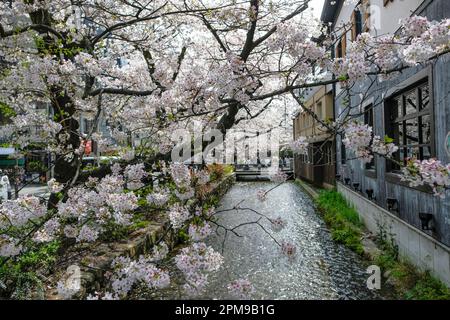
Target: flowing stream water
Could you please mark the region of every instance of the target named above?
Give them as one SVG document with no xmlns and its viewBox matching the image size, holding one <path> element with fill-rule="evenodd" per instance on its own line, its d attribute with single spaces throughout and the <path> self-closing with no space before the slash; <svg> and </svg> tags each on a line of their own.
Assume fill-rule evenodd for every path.
<svg viewBox="0 0 450 320">
<path fill-rule="evenodd" d="M 345 247 L 334 242 L 325 224 L 316 211 L 313 201 L 298 186 L 291 182 L 283 184 L 271 191 L 264 202 L 259 201 L 256 195 L 259 189 L 268 190 L 277 184 L 269 182 L 237 182 L 224 197 L 218 210 L 230 209 L 243 200 L 239 207 L 253 209 L 271 218 L 280 217 L 287 222 L 287 226 L 279 232 L 273 233 L 269 222 L 260 222 L 279 242 L 286 241 L 293 243 L 297 248 L 296 257 L 292 260 L 282 254 L 279 246 L 258 225 L 252 224 L 246 225 L 236 230 L 242 237 L 229 233 L 225 242 L 223 242 L 224 231 L 210 237 L 206 242 L 221 252 L 223 244 L 224 264 L 220 271 L 210 275 L 210 283 L 205 293 L 201 298 L 214 299 L 226 299 L 230 297 L 226 287 L 231 280 L 242 278 L 248 279 L 255 288 L 254 299 L 380 299 L 376 291 L 367 289 L 366 281 L 369 276 L 366 272 L 367 267 L 358 255 Z M 219 213 L 219 223 L 230 228 L 248 222 L 256 221 L 260 216 L 250 210 L 233 210 Z"/>
<path fill-rule="evenodd" d="M 237 182 L 223 198 L 217 211 L 224 211 L 218 214 L 218 223 L 229 228 L 249 222 L 257 221 L 260 215 L 251 210 L 230 210 L 238 204 L 242 208 L 250 208 L 273 219 L 280 217 L 287 222 L 287 226 L 279 232 L 274 232 L 266 218 L 259 222 L 280 244 L 284 241 L 294 244 L 298 250 L 293 260 L 281 253 L 280 246 L 257 224 L 248 224 L 236 229 L 240 237 L 229 232 L 224 242 L 224 231 L 220 229 L 206 240 L 207 244 L 211 245 L 224 256 L 224 263 L 220 270 L 209 275 L 209 284 L 203 295 L 194 297 L 198 299 L 233 299 L 226 287 L 234 279 L 248 279 L 256 289 L 251 299 L 382 299 L 378 292 L 368 289 L 366 283 L 369 276 L 366 272 L 367 266 L 356 253 L 332 240 L 331 235 L 310 197 L 298 186 L 292 182 L 284 183 L 268 193 L 266 201 L 258 201 L 257 190 L 269 190 L 277 185 L 271 182 Z M 139 298 L 162 299 L 189 299 L 181 289 L 184 281 L 180 271 L 175 267 L 172 259 L 170 270 L 172 283 L 170 289 L 154 292 L 150 296 L 138 292 Z"/>
</svg>

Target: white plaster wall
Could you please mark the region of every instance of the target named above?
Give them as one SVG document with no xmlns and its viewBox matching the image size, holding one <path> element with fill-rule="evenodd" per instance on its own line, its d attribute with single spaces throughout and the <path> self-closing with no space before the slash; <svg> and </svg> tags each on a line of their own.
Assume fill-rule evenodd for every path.
<svg viewBox="0 0 450 320">
<path fill-rule="evenodd" d="M 399 23 L 401 19 L 411 16 L 412 14 L 424 0 L 394 0 L 393 2 L 389 2 L 385 7 L 383 3 L 385 0 L 370 0 L 370 5 L 371 19 L 370 23 L 371 29 L 370 33 L 376 36 L 395 33 L 398 29 L 400 25 Z M 338 28 L 342 25 L 351 21 L 352 13 L 355 7 L 354 3 L 347 5 L 343 5 L 336 20 L 335 28 Z M 341 93 L 342 89 L 341 85 L 337 82 L 336 87 L 336 93 L 337 97 Z M 347 49 L 351 41 L 351 34 L 350 30 L 347 34 Z"/>
<path fill-rule="evenodd" d="M 339 29 L 344 24 L 348 24 L 351 20 L 352 14 L 354 10 L 355 6 L 356 5 L 343 5 L 341 10 L 336 20 L 335 27 Z M 351 32 L 349 31 L 346 36 L 347 42 L 347 49 L 351 41 Z M 342 90 L 341 86 L 338 82 L 336 85 L 336 95 L 340 95 L 339 94 Z M 338 35 L 341 36 L 342 34 Z"/>
<path fill-rule="evenodd" d="M 399 248 L 399 253 L 400 257 L 410 262 L 422 270 L 429 270 L 432 274 L 450 287 L 450 248 L 439 242 L 420 230 L 413 227 L 389 212 L 350 189 L 338 183 L 338 190 L 355 208 L 358 212 L 367 229 L 376 235 L 379 231 L 379 225 L 383 225 L 386 231 L 392 235 L 392 237 Z"/>
<path fill-rule="evenodd" d="M 399 23 L 400 19 L 408 17 L 416 10 L 423 1 L 424 0 L 394 0 L 393 2 L 389 2 L 385 7 L 383 4 L 384 0 L 370 0 L 371 10 L 371 27 L 372 25 L 371 34 L 376 35 L 392 34 L 398 29 L 400 25 Z"/>
<path fill-rule="evenodd" d="M 370 23 L 372 35 L 378 35 L 391 34 L 397 31 L 400 25 L 399 20 L 411 16 L 414 12 L 424 0 L 394 0 L 393 2 L 389 2 L 385 7 L 383 4 L 384 0 L 370 0 L 371 23 Z M 338 27 L 345 23 L 349 23 L 351 19 L 352 13 L 356 5 L 351 4 L 349 5 L 344 5 L 339 13 L 338 18 L 337 16 L 335 27 Z M 350 31 L 347 35 L 347 39 L 348 43 L 352 40 Z"/>
</svg>

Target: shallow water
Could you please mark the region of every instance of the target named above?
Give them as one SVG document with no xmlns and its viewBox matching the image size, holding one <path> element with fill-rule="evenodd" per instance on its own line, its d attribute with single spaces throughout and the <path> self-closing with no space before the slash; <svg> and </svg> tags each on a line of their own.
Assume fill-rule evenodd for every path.
<svg viewBox="0 0 450 320">
<path fill-rule="evenodd" d="M 245 199 L 239 206 L 253 209 L 272 218 L 282 217 L 288 224 L 284 229 L 277 233 L 271 230 L 270 222 L 260 220 L 261 224 L 280 242 L 287 241 L 293 243 L 298 248 L 294 261 L 281 254 L 280 247 L 257 224 L 246 225 L 236 230 L 242 237 L 229 233 L 223 247 L 223 230 L 219 229 L 219 235 L 210 236 L 207 242 L 220 252 L 223 248 L 224 264 L 220 271 L 210 275 L 210 283 L 206 291 L 200 298 L 211 299 L 231 299 L 225 286 L 234 279 L 243 278 L 250 280 L 256 290 L 251 299 L 380 299 L 376 292 L 367 289 L 366 282 L 368 276 L 365 265 L 358 255 L 341 245 L 335 243 L 321 218 L 317 214 L 312 200 L 295 183 L 285 183 L 269 193 L 264 203 L 259 201 L 256 194 L 259 189 L 268 190 L 276 185 L 270 182 L 240 182 L 235 184 L 222 200 L 220 210 L 233 208 L 237 203 Z M 218 214 L 220 224 L 231 227 L 247 222 L 256 221 L 260 216 L 248 210 L 232 210 Z"/>
</svg>

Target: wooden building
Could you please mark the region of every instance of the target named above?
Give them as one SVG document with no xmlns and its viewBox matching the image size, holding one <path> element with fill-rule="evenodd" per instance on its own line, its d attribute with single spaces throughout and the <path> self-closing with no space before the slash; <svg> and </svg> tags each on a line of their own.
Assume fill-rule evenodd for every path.
<svg viewBox="0 0 450 320">
<path fill-rule="evenodd" d="M 347 88 L 336 85 L 335 92 L 335 115 L 341 114 L 346 107 L 349 97 L 352 106 L 359 106 L 360 121 L 373 126 L 375 135 L 392 137 L 400 148 L 395 157 L 398 162 L 405 162 L 407 158 L 425 159 L 436 158 L 444 163 L 450 163 L 450 54 L 446 54 L 430 64 L 412 67 L 403 71 L 397 76 L 388 80 L 369 78 L 357 84 L 358 88 L 367 88 L 366 100 L 361 101 L 359 95 L 349 95 Z M 401 179 L 401 173 L 396 165 L 377 155 L 372 163 L 366 164 L 354 159 L 345 149 L 339 136 L 336 140 L 337 173 L 349 182 L 348 187 L 356 189 L 356 194 L 367 199 L 372 192 L 371 201 L 397 218 L 411 228 L 434 239 L 438 243 L 450 247 L 450 193 L 448 190 L 445 198 L 436 197 L 428 187 L 412 187 Z M 442 20 L 450 17 L 450 0 L 420 0 L 402 1 L 364 0 L 364 5 L 358 14 L 362 28 L 349 30 L 331 51 L 345 57 L 344 48 L 348 47 L 348 42 L 357 37 L 359 33 L 365 30 L 375 35 L 397 32 L 399 19 L 414 15 L 426 16 L 430 20 Z M 336 1 L 326 0 L 322 14 L 322 21 L 330 26 L 332 31 L 343 23 L 354 21 L 355 10 L 344 5 L 344 0 Z M 446 261 L 447 268 L 450 261 Z"/>
<path fill-rule="evenodd" d="M 293 122 L 294 138 L 296 139 L 301 136 L 307 137 L 310 146 L 307 155 L 296 155 L 294 159 L 294 171 L 296 178 L 300 178 L 322 187 L 330 187 L 334 185 L 335 181 L 335 150 L 334 137 L 319 120 L 326 122 L 333 121 L 334 117 L 333 106 L 333 92 L 331 86 L 322 86 L 312 89 L 305 90 L 301 93 L 304 101 L 303 107 L 295 116 Z M 311 110 L 319 118 L 315 119 L 307 110 Z"/>
</svg>

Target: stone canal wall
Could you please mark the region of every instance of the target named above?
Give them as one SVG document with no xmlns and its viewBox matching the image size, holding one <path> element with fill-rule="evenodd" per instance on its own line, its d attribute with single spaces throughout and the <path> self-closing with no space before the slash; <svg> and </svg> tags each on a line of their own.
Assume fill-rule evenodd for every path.
<svg viewBox="0 0 450 320">
<path fill-rule="evenodd" d="M 436 277 L 445 283 L 450 287 L 450 248 L 443 244 L 424 232 L 405 222 L 390 212 L 379 206 L 341 183 L 337 183 L 337 189 L 355 208 L 358 212 L 367 229 L 375 234 L 379 233 L 381 226 L 388 233 L 398 246 L 400 258 L 408 261 L 424 271 L 428 270 Z"/>
<path fill-rule="evenodd" d="M 150 253 L 154 245 L 158 243 L 160 239 L 164 237 L 167 245 L 172 249 L 178 242 L 177 237 L 170 226 L 167 214 L 161 213 L 145 227 L 133 232 L 124 240 L 111 243 L 98 243 L 85 252 L 82 247 L 73 248 L 69 250 L 50 280 L 54 285 L 58 281 L 70 266 L 76 266 L 80 268 L 81 274 L 81 288 L 75 298 L 85 298 L 88 292 L 93 292 L 101 290 L 106 284 L 105 275 L 105 270 L 108 270 L 112 262 L 116 257 L 125 255 L 133 258 L 137 258 L 143 254 Z M 221 181 L 213 183 L 210 190 L 205 197 L 206 198 L 213 196 L 223 197 L 235 182 L 235 175 L 234 173 L 224 177 Z M 53 286 L 46 291 L 46 299 L 55 300 L 63 299 L 57 293 L 56 286 Z M 196 200 L 186 204 L 192 209 L 196 208 L 197 202 Z"/>
</svg>

